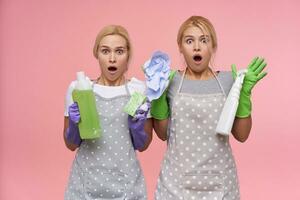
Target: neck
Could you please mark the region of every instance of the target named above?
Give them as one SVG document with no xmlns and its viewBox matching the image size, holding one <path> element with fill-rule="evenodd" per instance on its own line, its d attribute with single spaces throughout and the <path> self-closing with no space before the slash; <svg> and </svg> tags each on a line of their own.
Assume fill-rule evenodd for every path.
<svg viewBox="0 0 300 200">
<path fill-rule="evenodd" d="M 98 84 L 106 86 L 117 86 L 124 85 L 125 83 L 125 76 L 123 75 L 116 79 L 117 80 L 112 81 L 108 79 L 102 75 L 98 78 L 97 82 Z"/>
<path fill-rule="evenodd" d="M 192 68 L 187 67 L 186 70 L 186 75 L 189 79 L 194 80 L 205 80 L 210 79 L 213 75 L 213 74 L 212 70 L 208 67 L 203 70 L 204 71 L 196 72 L 191 69 Z"/>
</svg>

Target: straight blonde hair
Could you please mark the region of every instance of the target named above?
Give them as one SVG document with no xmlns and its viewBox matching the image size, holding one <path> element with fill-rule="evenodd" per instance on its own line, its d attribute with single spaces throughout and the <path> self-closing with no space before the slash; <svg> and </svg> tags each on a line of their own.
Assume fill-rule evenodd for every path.
<svg viewBox="0 0 300 200">
<path fill-rule="evenodd" d="M 128 32 L 125 28 L 119 25 L 109 25 L 105 27 L 101 29 L 101 30 L 98 34 L 96 38 L 93 50 L 93 54 L 96 59 L 98 59 L 98 54 L 100 41 L 106 36 L 111 35 L 119 35 L 125 39 L 127 44 L 128 56 L 128 61 L 131 56 L 131 45 Z"/>
<path fill-rule="evenodd" d="M 183 35 L 185 30 L 190 27 L 197 27 L 204 33 L 210 34 L 209 35 L 209 39 L 211 40 L 212 44 L 212 48 L 213 52 L 215 52 L 217 48 L 217 38 L 215 30 L 212 24 L 209 20 L 204 17 L 200 16 L 191 16 L 185 21 L 183 23 L 180 27 L 177 36 L 177 43 L 180 48 L 181 48 Z"/>
</svg>

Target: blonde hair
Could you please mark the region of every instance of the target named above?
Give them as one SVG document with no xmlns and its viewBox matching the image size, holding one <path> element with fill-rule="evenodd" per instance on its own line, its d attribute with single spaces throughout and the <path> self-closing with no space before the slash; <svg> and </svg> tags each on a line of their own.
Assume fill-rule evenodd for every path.
<svg viewBox="0 0 300 200">
<path fill-rule="evenodd" d="M 96 59 L 98 59 L 98 54 L 100 41 L 106 36 L 111 35 L 119 35 L 125 39 L 127 44 L 128 55 L 128 59 L 130 58 L 131 54 L 131 45 L 128 32 L 127 31 L 125 28 L 119 25 L 109 25 L 105 27 L 98 33 L 98 34 L 96 38 L 93 50 L 93 54 Z"/>
<path fill-rule="evenodd" d="M 190 27 L 197 27 L 203 32 L 209 34 L 209 37 L 212 43 L 212 48 L 214 52 L 217 48 L 217 39 L 215 30 L 211 22 L 207 19 L 201 16 L 192 16 L 185 21 L 183 23 L 180 27 L 177 36 L 177 42 L 179 47 L 181 47 L 182 43 L 182 39 L 183 37 L 184 31 Z"/>
</svg>

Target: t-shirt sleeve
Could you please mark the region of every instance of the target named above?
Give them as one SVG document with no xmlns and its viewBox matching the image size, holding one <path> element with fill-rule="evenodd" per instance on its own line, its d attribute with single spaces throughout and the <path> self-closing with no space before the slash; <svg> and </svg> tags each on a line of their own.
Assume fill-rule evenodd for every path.
<svg viewBox="0 0 300 200">
<path fill-rule="evenodd" d="M 72 103 L 73 105 L 72 93 L 75 87 L 75 81 L 72 81 L 67 90 L 65 97 L 64 115 L 64 116 L 68 117 L 69 116 L 68 113 L 68 108 Z"/>
</svg>

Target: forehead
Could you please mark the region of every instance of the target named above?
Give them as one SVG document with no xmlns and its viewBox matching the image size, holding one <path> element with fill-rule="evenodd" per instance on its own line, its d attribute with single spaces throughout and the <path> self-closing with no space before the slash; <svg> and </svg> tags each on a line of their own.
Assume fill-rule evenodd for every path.
<svg viewBox="0 0 300 200">
<path fill-rule="evenodd" d="M 99 45 L 102 46 L 106 46 L 112 48 L 120 47 L 124 47 L 124 49 L 127 45 L 127 43 L 125 39 L 125 38 L 121 37 L 123 36 L 117 35 L 108 35 L 104 37 L 103 37 L 100 42 Z"/>
<path fill-rule="evenodd" d="M 204 35 L 208 35 L 210 34 L 206 31 L 205 30 L 203 27 L 200 28 L 196 26 L 191 26 L 186 29 L 185 30 L 183 33 L 183 37 L 190 36 L 198 37 Z"/>
</svg>

